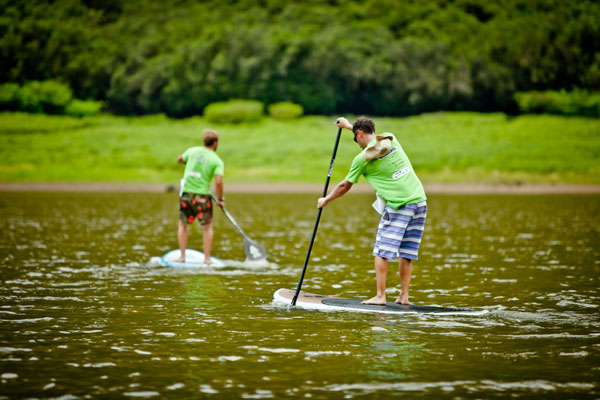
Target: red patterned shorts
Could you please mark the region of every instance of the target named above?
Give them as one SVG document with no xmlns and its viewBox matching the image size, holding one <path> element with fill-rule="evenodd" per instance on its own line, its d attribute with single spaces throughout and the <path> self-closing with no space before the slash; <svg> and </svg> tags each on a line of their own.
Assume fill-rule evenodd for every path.
<svg viewBox="0 0 600 400">
<path fill-rule="evenodd" d="M 201 225 L 206 225 L 212 221 L 212 200 L 210 195 L 204 195 L 185 192 L 180 196 L 179 219 L 183 222 L 189 224 L 193 223 L 195 218 L 197 218 Z"/>
</svg>

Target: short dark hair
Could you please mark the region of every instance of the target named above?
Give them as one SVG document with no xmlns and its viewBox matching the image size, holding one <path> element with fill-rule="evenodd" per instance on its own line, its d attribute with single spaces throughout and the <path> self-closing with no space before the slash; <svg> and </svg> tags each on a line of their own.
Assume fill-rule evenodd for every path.
<svg viewBox="0 0 600 400">
<path fill-rule="evenodd" d="M 205 146 L 208 147 L 213 145 L 219 139 L 219 135 L 217 131 L 212 129 L 206 129 L 203 133 L 203 141 Z"/>
<path fill-rule="evenodd" d="M 352 129 L 354 134 L 356 134 L 358 130 L 362 130 L 363 132 L 367 134 L 371 134 L 375 133 L 375 125 L 373 121 L 369 118 L 363 117 L 361 117 L 357 119 L 353 125 Z"/>
</svg>

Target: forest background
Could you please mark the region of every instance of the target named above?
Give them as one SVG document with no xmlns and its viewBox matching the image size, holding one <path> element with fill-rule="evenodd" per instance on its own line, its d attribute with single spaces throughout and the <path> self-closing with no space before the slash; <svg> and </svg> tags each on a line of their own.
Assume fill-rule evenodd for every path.
<svg viewBox="0 0 600 400">
<path fill-rule="evenodd" d="M 82 0 L 36 1 L 0 0 L 0 82 L 4 88 L 31 88 L 31 82 L 53 81 L 68 86 L 74 98 L 100 103 L 104 111 L 117 115 L 165 114 L 168 118 L 130 120 L 107 116 L 72 120 L 67 117 L 31 118 L 5 111 L 0 117 L 0 140 L 2 147 L 1 180 L 171 180 L 178 172 L 169 162 L 210 123 L 201 117 L 209 104 L 234 99 L 252 99 L 267 106 L 284 100 L 301 106 L 306 114 L 325 117 L 306 117 L 284 123 L 270 120 L 239 125 L 215 125 L 230 136 L 223 156 L 231 158 L 233 177 L 272 180 L 288 178 L 313 181 L 320 152 L 328 153 L 330 146 L 306 146 L 306 131 L 318 127 L 323 133 L 332 115 L 388 117 L 424 116 L 405 119 L 381 119 L 384 130 L 406 131 L 403 138 L 408 152 L 417 151 L 415 165 L 436 180 L 486 180 L 494 171 L 505 180 L 599 183 L 599 119 L 584 117 L 600 112 L 600 3 L 593 1 L 543 0 L 448 0 L 294 1 L 280 0 L 212 1 Z M 591 112 L 581 117 L 518 116 L 525 111 L 519 96 L 530 93 L 561 100 L 575 93 Z M 171 133 L 168 160 L 147 161 L 157 153 L 156 143 Z M 288 146 L 303 158 L 302 167 L 281 159 Z M 249 149 L 263 155 L 251 176 L 244 172 L 254 158 Z M 250 135 L 271 137 L 259 149 L 250 145 Z M 7 100 L 5 89 L 3 109 L 14 112 L 19 106 Z M 112 153 L 134 155 L 141 167 Z M 570 103 L 555 113 L 571 116 Z M 56 143 L 63 143 L 64 155 L 54 153 Z M 155 137 L 144 133 L 150 120 Z M 112 173 L 93 172 L 88 164 Z M 96 150 L 97 141 L 107 144 Z"/>
<path fill-rule="evenodd" d="M 199 115 L 208 104 L 233 98 L 255 99 L 267 104 L 288 100 L 303 106 L 306 114 L 346 113 L 397 116 L 442 110 L 517 112 L 513 93 L 536 90 L 585 89 L 600 90 L 600 2 L 593 1 L 549 0 L 370 0 L 294 1 L 284 0 L 198 1 L 102 0 L 22 1 L 4 0 L 0 2 L 0 82 L 59 80 L 69 84 L 77 98 L 105 100 L 110 110 L 119 114 L 163 113 L 177 117 Z"/>
</svg>

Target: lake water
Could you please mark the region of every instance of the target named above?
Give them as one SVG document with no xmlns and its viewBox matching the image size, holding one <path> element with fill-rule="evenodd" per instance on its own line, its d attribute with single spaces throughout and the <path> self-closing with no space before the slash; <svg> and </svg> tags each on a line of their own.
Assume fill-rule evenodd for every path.
<svg viewBox="0 0 600 400">
<path fill-rule="evenodd" d="M 419 261 L 415 262 L 411 291 L 411 302 L 489 310 L 485 317 L 369 314 L 288 309 L 271 303 L 276 289 L 296 287 L 315 219 L 317 195 L 228 194 L 228 209 L 248 234 L 268 250 L 270 263 L 260 267 L 245 265 L 242 239 L 220 211 L 215 216 L 215 256 L 230 261 L 231 268 L 215 271 L 173 269 L 147 264 L 150 259 L 176 247 L 177 194 L 0 193 L 1 236 L 0 259 L 0 399 L 33 398 L 375 398 L 534 398 L 555 399 L 600 397 L 600 303 L 598 286 L 600 267 L 600 195 L 502 196 L 430 195 L 428 221 Z M 372 195 L 350 193 L 325 208 L 302 289 L 321 294 L 366 298 L 374 295 L 375 285 L 371 253 L 378 216 L 371 208 Z M 395 299 L 399 280 L 395 266 L 388 276 L 388 299 Z M 201 249 L 201 229 L 190 229 L 190 247 Z"/>
</svg>

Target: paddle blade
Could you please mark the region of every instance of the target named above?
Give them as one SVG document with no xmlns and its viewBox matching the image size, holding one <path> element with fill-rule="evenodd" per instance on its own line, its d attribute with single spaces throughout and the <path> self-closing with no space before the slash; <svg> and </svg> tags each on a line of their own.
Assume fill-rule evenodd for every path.
<svg viewBox="0 0 600 400">
<path fill-rule="evenodd" d="M 248 261 L 254 261 L 265 260 L 267 257 L 265 250 L 257 243 L 251 239 L 244 235 L 244 248 L 246 256 Z"/>
</svg>

